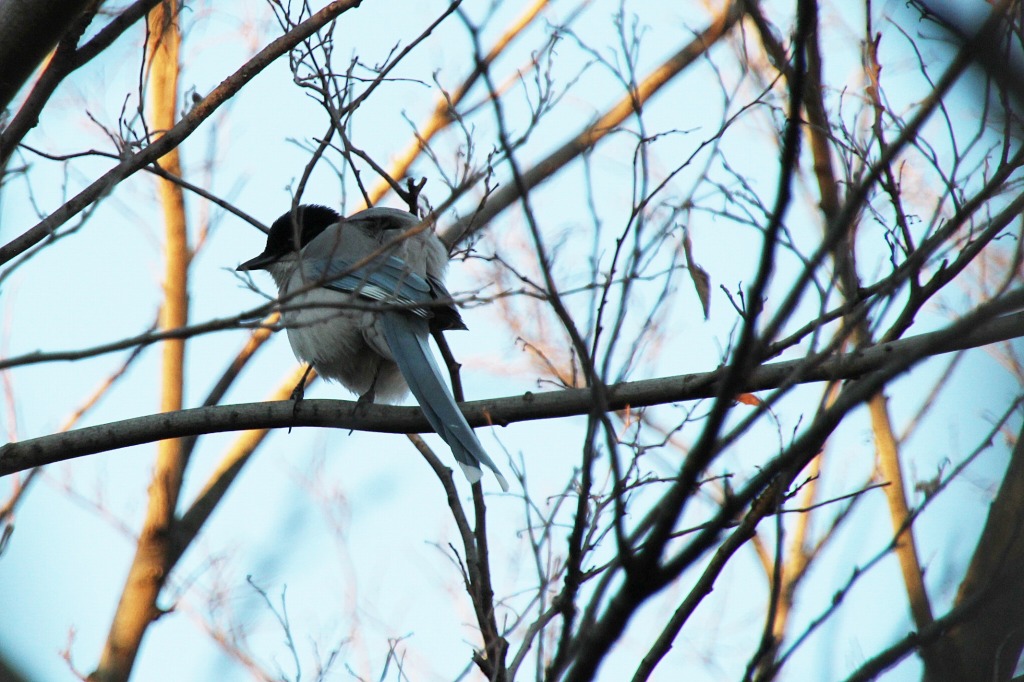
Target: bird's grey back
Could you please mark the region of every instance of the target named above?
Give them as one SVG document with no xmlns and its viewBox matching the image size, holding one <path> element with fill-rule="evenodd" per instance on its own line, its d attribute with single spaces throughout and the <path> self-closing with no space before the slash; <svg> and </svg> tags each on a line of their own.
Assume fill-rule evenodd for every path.
<svg viewBox="0 0 1024 682">
<path fill-rule="evenodd" d="M 304 250 L 304 258 L 328 260 L 339 256 L 352 263 L 378 251 L 380 247 L 393 241 L 398 240 L 393 250 L 389 250 L 387 254 L 397 256 L 407 263 L 411 272 L 442 281 L 448 264 L 447 250 L 428 225 L 418 233 L 402 239 L 402 235 L 422 222 L 417 217 L 405 211 L 384 207 L 373 207 L 359 212 L 330 227 L 312 241 Z"/>
</svg>

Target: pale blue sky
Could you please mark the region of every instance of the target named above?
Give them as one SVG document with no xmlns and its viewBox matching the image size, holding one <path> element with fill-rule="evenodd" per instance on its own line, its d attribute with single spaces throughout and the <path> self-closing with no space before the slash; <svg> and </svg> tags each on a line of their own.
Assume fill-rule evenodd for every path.
<svg viewBox="0 0 1024 682">
<path fill-rule="evenodd" d="M 367 679 L 378 679 L 384 669 L 388 640 L 402 638 L 411 680 L 453 680 L 467 665 L 475 638 L 472 613 L 457 572 L 440 548 L 457 539 L 441 489 L 403 436 L 300 429 L 270 436 L 175 572 L 167 596 L 187 595 L 177 611 L 153 626 L 144 643 L 134 680 L 253 680 L 211 641 L 199 622 L 211 611 L 246 624 L 248 645 L 265 667 L 295 677 L 281 629 L 246 579 L 248 575 L 278 603 L 284 590 L 305 679 L 312 679 L 316 657 L 345 642 L 333 679 L 349 679 L 345 666 Z M 20 509 L 13 538 L 0 564 L 0 647 L 39 680 L 73 680 L 58 654 L 73 631 L 72 660 L 85 673 L 95 667 L 134 547 L 110 518 L 138 529 L 155 447 L 139 446 L 54 466 Z M 6 345 L 0 355 L 83 347 L 142 331 L 152 322 L 161 289 L 161 225 L 151 177 L 140 173 L 119 186 L 82 231 L 25 265 L 0 291 Z M 278 60 L 181 148 L 188 176 L 268 224 L 288 208 L 289 192 L 309 155 L 289 140 L 318 137 L 326 127 L 320 109 L 292 84 L 285 60 Z M 632 378 L 714 369 L 736 319 L 719 287 L 749 281 L 759 243 L 755 231 L 695 212 L 690 227 L 696 254 L 713 278 L 712 318 L 706 322 L 685 278 L 668 317 L 674 347 Z M 760 628 L 766 583 L 751 551 L 729 568 L 654 678 L 735 679 Z M 789 679 L 837 679 L 911 628 L 892 558 L 866 576 L 838 615 L 793 661 Z M 54 152 L 112 148 L 100 130 L 82 117 L 85 110 L 104 125 L 114 126 L 126 96 L 133 107 L 142 33 L 136 29 L 65 85 L 27 143 Z M 970 351 L 938 407 L 934 425 L 912 441 L 907 454 L 919 478 L 930 478 L 942 459 L 963 457 L 1018 389 L 985 350 Z M 262 3 L 191 4 L 185 15 L 183 90 L 207 92 L 277 31 Z M 989 454 L 922 519 L 919 539 L 937 604 L 948 604 L 1004 460 L 1005 448 Z M 125 356 L 114 354 L 79 363 L 27 366 L 10 373 L 16 404 L 0 396 L 0 427 L 22 439 L 50 433 Z M 506 473 L 525 459 L 534 501 L 551 505 L 578 460 L 584 420 L 577 418 L 483 430 L 480 439 Z M 191 320 L 231 316 L 262 302 L 231 270 L 262 249 L 262 234 L 233 216 L 222 216 L 192 268 Z M 469 399 L 514 395 L 539 388 L 517 344 L 486 305 L 463 312 L 470 331 L 450 335 Z M 708 86 L 706 64 L 665 91 L 646 109 L 650 130 L 680 129 L 658 146 L 657 164 L 676 163 L 714 133 L 720 117 L 721 92 Z M 370 64 L 382 61 L 394 43 L 405 45 L 446 2 L 367 3 L 342 18 L 334 37 L 340 64 L 353 52 Z M 860 517 L 812 574 L 794 631 L 820 612 L 852 569 L 884 546 L 889 522 L 880 492 L 863 501 Z M 435 101 L 433 88 L 400 81 L 382 88 L 356 120 L 357 144 L 384 161 L 408 144 L 408 119 L 419 123 Z M 589 242 L 578 166 L 534 193 L 535 205 L 552 242 L 565 238 L 557 269 L 571 283 Z M 623 92 L 603 68 L 589 68 L 521 154 L 525 163 L 546 153 Z M 520 498 L 493 494 L 489 499 L 496 592 L 511 596 L 531 583 Z M 90 425 L 155 412 L 158 406 L 159 349 L 152 346 L 86 420 Z M 470 69 L 462 27 L 450 19 L 395 73 L 402 78 L 437 79 L 449 86 Z M 665 5 L 633 2 L 626 12 L 642 12 L 645 26 L 639 70 L 642 74 L 704 25 L 702 10 L 685 15 Z M 630 204 L 631 141 L 619 137 L 593 152 L 597 200 L 609 223 L 622 219 Z M 831 465 L 850 474 L 828 479 L 828 494 L 850 493 L 871 471 L 870 432 L 862 410 L 841 427 L 830 444 Z M 197 405 L 246 337 L 238 330 L 194 339 L 188 350 L 187 404 Z M 766 114 L 751 116 L 730 157 L 766 197 L 773 197 L 776 166 Z M 265 346 L 231 391 L 226 402 L 259 401 L 294 369 L 295 361 L 283 336 Z M 45 214 L 107 163 L 83 162 L 66 178 L 36 161 L 31 190 Z M 667 605 L 644 609 L 604 669 L 604 680 L 622 679 Z M 588 44 L 611 56 L 615 43 L 614 2 L 594 2 L 573 28 Z M 8 183 L 0 204 L 0 239 L 7 241 L 36 222 L 21 179 Z M 892 409 L 898 425 L 911 415 L 945 360 L 900 379 Z M 728 468 L 742 477 L 775 451 L 777 433 L 766 427 L 756 448 L 751 440 L 724 456 L 711 473 Z M 235 436 L 223 433 L 201 439 L 184 491 L 188 501 Z M 512 254 L 523 227 L 518 211 L 507 211 L 478 248 Z M 553 76 L 565 88 L 588 58 L 573 40 L 561 39 Z M 778 432 L 791 434 L 821 388 L 811 386 L 780 407 Z M 338 183 L 323 166 L 306 189 L 307 201 L 339 203 Z M 535 29 L 495 69 L 501 80 L 543 43 Z M 473 291 L 480 287 L 480 264 L 453 263 L 450 290 Z M 839 82 L 857 77 L 848 51 L 827 64 Z M 489 117 L 477 117 L 477 141 L 481 154 L 495 144 Z M 898 60 L 899 42 L 887 39 L 894 56 L 893 79 L 908 77 L 907 103 L 913 63 Z M 431 177 L 425 192 L 435 204 L 445 198 L 440 180 L 422 163 L 414 171 Z M 674 181 L 679 196 L 698 180 L 702 162 Z M 316 385 L 311 397 L 351 398 L 340 386 Z M 791 217 L 794 234 L 816 230 L 799 207 Z M 916 679 L 916 662 L 901 665 L 890 679 Z M 922 314 L 918 332 L 941 325 L 942 315 Z M 102 513 L 65 492 L 66 480 L 78 494 L 102 505 Z M 263 27 L 260 37 L 238 35 L 242 23 Z M 190 215 L 198 219 L 202 199 L 188 196 Z M 838 40 L 850 37 L 837 18 L 830 26 Z M 209 182 L 201 165 L 215 143 Z M 695 576 L 688 576 L 669 592 L 681 596 Z M 733 78 L 730 53 L 715 61 Z M 558 1 L 552 22 L 572 7 Z M 450 455 L 437 438 L 428 436 L 443 458 Z M 480 17 L 481 3 L 466 2 L 471 15 Z M 0 500 L 8 495 L 10 481 L 0 481 Z M 269 279 L 256 276 L 256 284 L 271 292 Z M 496 18 L 484 44 L 505 22 Z M 877 627 L 879 608 L 893 612 Z M 440 148 L 451 154 L 454 137 Z"/>
</svg>

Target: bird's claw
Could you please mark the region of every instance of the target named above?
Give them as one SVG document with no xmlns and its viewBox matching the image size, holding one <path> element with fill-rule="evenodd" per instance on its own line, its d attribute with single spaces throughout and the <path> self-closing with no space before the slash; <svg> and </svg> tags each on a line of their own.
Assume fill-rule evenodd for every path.
<svg viewBox="0 0 1024 682">
<path fill-rule="evenodd" d="M 304 397 L 305 387 L 308 376 L 313 368 L 313 364 L 307 365 L 307 367 L 302 377 L 293 389 L 290 395 L 290 400 L 293 402 L 292 413 L 293 418 L 297 417 L 298 408 L 300 401 L 302 401 Z M 291 425 L 288 427 L 288 434 L 292 429 Z"/>
<path fill-rule="evenodd" d="M 355 410 L 357 414 L 362 413 L 371 405 L 373 404 L 375 396 L 375 391 L 372 387 L 357 398 Z"/>
</svg>

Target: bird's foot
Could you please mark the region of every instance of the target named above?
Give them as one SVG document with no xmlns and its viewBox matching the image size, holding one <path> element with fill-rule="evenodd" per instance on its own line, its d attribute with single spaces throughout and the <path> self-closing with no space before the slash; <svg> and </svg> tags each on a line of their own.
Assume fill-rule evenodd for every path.
<svg viewBox="0 0 1024 682">
<path fill-rule="evenodd" d="M 358 398 L 355 412 L 358 414 L 364 413 L 368 406 L 374 402 L 376 391 L 376 386 L 380 376 L 380 359 L 377 358 L 375 364 L 373 378 L 368 388 Z"/>
<path fill-rule="evenodd" d="M 292 416 L 296 419 L 299 403 L 304 397 L 305 388 L 308 377 L 313 368 L 313 364 L 308 364 L 302 377 L 293 389 L 291 393 L 290 398 L 293 404 L 292 409 Z M 292 427 L 290 425 L 287 433 L 291 432 Z"/>
<path fill-rule="evenodd" d="M 369 406 L 373 404 L 375 397 L 375 391 L 373 386 L 364 393 L 359 396 L 356 402 L 355 414 L 362 414 Z"/>
</svg>

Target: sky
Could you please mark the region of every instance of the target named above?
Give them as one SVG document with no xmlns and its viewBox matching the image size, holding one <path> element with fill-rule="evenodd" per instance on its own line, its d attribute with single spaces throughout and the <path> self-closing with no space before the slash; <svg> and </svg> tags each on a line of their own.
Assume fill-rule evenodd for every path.
<svg viewBox="0 0 1024 682">
<path fill-rule="evenodd" d="M 315 679 L 316 666 L 338 651 L 332 679 L 399 679 L 399 666 L 413 680 L 454 680 L 470 666 L 474 619 L 447 547 L 458 538 L 440 487 L 404 436 L 299 428 L 270 435 L 174 573 L 161 604 L 175 609 L 150 629 L 139 658 L 134 680 L 250 680 L 254 676 L 213 641 L 211 622 L 252 651 L 262 667 L 287 679 Z M 87 674 L 96 664 L 133 552 L 155 448 L 148 444 L 50 466 L 19 511 L 14 534 L 0 563 L 0 647 L 34 679 L 73 680 L 72 667 Z M 161 289 L 161 221 L 152 178 L 138 173 L 104 201 L 83 230 L 35 257 L 0 287 L 4 331 L 0 356 L 92 345 L 140 332 L 153 323 Z M 181 148 L 188 177 L 268 224 L 287 209 L 311 142 L 326 129 L 322 110 L 294 84 L 285 60 L 277 60 Z M 694 211 L 689 225 L 697 257 L 713 277 L 712 314 L 705 321 L 695 294 L 676 295 L 664 317 L 670 349 L 634 364 L 631 379 L 704 371 L 717 367 L 734 330 L 735 316 L 719 283 L 730 289 L 750 279 L 759 244 L 754 230 Z M 752 551 L 732 565 L 652 679 L 732 680 L 745 663 L 751 635 L 759 632 L 766 586 Z M 64 85 L 27 143 L 53 154 L 113 147 L 102 126 L 115 130 L 122 108 L 134 108 L 143 34 L 136 29 Z M 556 46 L 550 75 L 566 93 L 524 146 L 521 162 L 538 159 L 623 92 L 600 59 L 617 60 L 616 3 L 594 1 Z M 450 85 L 469 69 L 464 31 L 454 18 L 441 25 L 368 103 L 354 125 L 359 145 L 376 158 L 393 159 L 434 104 L 432 79 Z M 592 239 L 584 209 L 594 200 L 611 226 L 629 212 L 633 141 L 622 135 L 592 152 L 594 196 L 581 193 L 582 168 L 571 168 L 533 194 L 556 253 L 556 271 L 567 287 L 582 278 Z M 906 609 L 891 556 L 859 582 L 844 607 L 793 660 L 788 679 L 839 679 L 910 628 L 906 613 L 872 627 L 879 609 Z M 935 424 L 907 443 L 915 477 L 928 479 L 941 464 L 972 449 L 1019 388 L 984 349 L 968 352 L 935 409 Z M 918 541 L 937 603 L 948 605 L 1007 456 L 1005 446 L 993 448 L 927 512 Z M 264 3 L 189 3 L 184 16 L 182 92 L 207 93 L 278 30 Z M 9 372 L 0 406 L 0 426 L 11 440 L 52 433 L 125 358 L 121 353 L 78 362 L 31 365 Z M 261 232 L 188 195 L 193 240 L 205 216 L 215 217 L 191 268 L 191 320 L 228 317 L 264 302 L 232 270 L 264 247 Z M 481 442 L 506 474 L 526 466 L 530 497 L 544 510 L 556 504 L 576 463 L 585 420 L 571 418 L 481 430 Z M 470 331 L 450 334 L 468 400 L 548 389 L 492 304 L 463 310 Z M 660 142 L 655 166 L 690 153 L 715 131 L 724 94 L 706 84 L 709 65 L 669 87 L 644 113 L 651 130 L 676 130 Z M 407 45 L 446 3 L 365 4 L 338 21 L 334 46 L 341 65 L 354 53 L 367 64 L 381 63 L 395 45 Z M 85 159 L 66 169 L 33 158 L 33 174 L 9 183 L 0 196 L 0 238 L 5 242 L 31 226 L 110 163 Z M 853 567 L 884 546 L 885 502 L 878 492 L 864 496 L 858 523 L 850 525 L 814 572 L 794 632 L 817 615 Z M 509 596 L 509 619 L 533 578 L 521 495 L 503 495 L 486 475 L 495 581 Z M 641 13 L 637 72 L 644 73 L 705 24 L 704 10 L 626 2 L 626 17 Z M 159 349 L 149 347 L 82 423 L 97 424 L 158 411 Z M 869 424 L 861 409 L 830 440 L 831 494 L 845 494 L 872 470 Z M 187 406 L 198 405 L 248 334 L 235 329 L 195 339 L 188 348 Z M 226 397 L 226 403 L 261 401 L 297 367 L 286 340 L 279 334 L 252 361 Z M 766 112 L 732 142 L 737 168 L 770 197 L 777 163 Z M 602 671 L 602 679 L 622 679 L 666 605 L 644 608 Z M 516 250 L 524 230 L 519 210 L 496 218 L 476 250 L 510 255 L 528 271 L 529 259 Z M 891 404 L 898 425 L 911 416 L 945 365 L 942 360 L 900 378 L 896 389 L 909 398 Z M 352 189 L 321 164 L 306 189 L 305 199 L 351 211 L 360 208 Z M 183 497 L 191 500 L 236 434 L 201 438 Z M 453 262 L 448 286 L 454 293 L 493 289 L 485 263 Z M 506 78 L 544 44 L 544 25 L 529 30 L 494 70 Z M 779 409 L 777 432 L 761 434 L 769 443 L 798 427 L 813 386 Z M 889 38 L 893 80 L 907 79 L 906 102 L 917 96 L 912 59 Z M 754 471 L 765 450 L 747 446 L 726 454 L 715 470 Z M 493 147 L 494 129 L 483 116 L 473 120 L 479 155 Z M 422 162 L 412 172 L 429 177 L 425 193 L 434 203 L 444 199 L 442 180 Z M 482 35 L 485 46 L 512 17 L 514 3 L 503 4 Z M 351 399 L 341 386 L 318 383 L 306 397 Z M 697 163 L 673 181 L 680 196 L 703 177 Z M 829 62 L 840 82 L 856 80 L 856 63 Z M 944 322 L 942 311 L 929 310 L 914 331 L 934 330 Z M 851 39 L 849 17 L 830 16 L 836 40 Z M 563 21 L 575 5 L 557 1 L 547 16 L 551 25 Z M 920 669 L 911 659 L 886 679 L 917 679 Z M 446 164 L 458 151 L 454 132 L 438 143 Z M 651 467 L 667 474 L 679 453 L 653 457 Z M 668 591 L 681 597 L 698 574 L 693 572 Z M 488 4 L 467 1 L 466 12 L 479 20 Z M 512 106 L 508 115 L 520 126 L 526 105 Z M 255 276 L 260 292 L 273 293 L 269 277 Z M 796 214 L 794 235 L 813 232 Z M 451 455 L 437 437 L 427 436 L 443 458 Z M 285 611 L 297 655 L 285 643 Z M 730 78 L 727 53 L 714 64 Z M 13 483 L 0 479 L 0 500 L 5 500 Z M 473 195 L 457 206 L 467 213 L 479 198 Z M 529 306 L 516 300 L 529 331 Z M 673 406 L 655 413 L 670 422 Z"/>
</svg>

